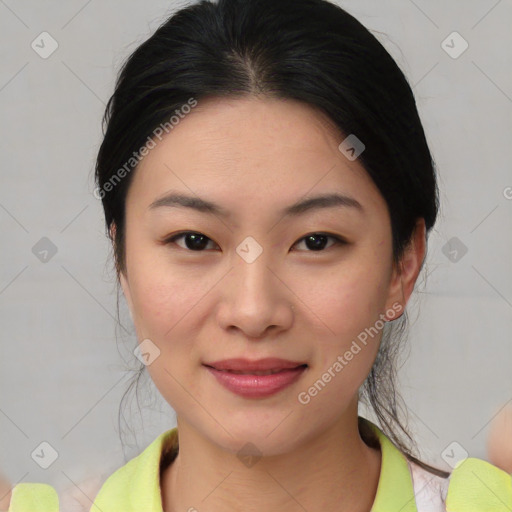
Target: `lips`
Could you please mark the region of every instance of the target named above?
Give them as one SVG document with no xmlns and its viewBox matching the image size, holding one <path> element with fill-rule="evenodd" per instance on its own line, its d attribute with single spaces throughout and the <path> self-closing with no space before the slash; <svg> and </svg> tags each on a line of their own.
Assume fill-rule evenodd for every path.
<svg viewBox="0 0 512 512">
<path fill-rule="evenodd" d="M 307 364 L 303 362 L 292 361 L 278 358 L 267 358 L 253 361 L 241 358 L 222 360 L 203 364 L 217 370 L 230 372 L 235 374 L 268 375 L 277 373 L 284 370 L 297 368 L 303 366 L 307 366 Z"/>
<path fill-rule="evenodd" d="M 308 365 L 300 361 L 291 361 L 274 357 L 253 361 L 246 359 L 227 359 L 202 364 L 224 388 L 244 398 L 267 398 L 282 391 L 296 382 L 307 371 Z"/>
<path fill-rule="evenodd" d="M 222 386 L 232 392 L 245 398 L 266 398 L 281 391 L 295 383 L 304 373 L 308 367 L 306 363 L 275 358 L 268 358 L 255 361 L 244 359 L 233 359 L 204 363 L 205 368 L 209 371 Z"/>
<path fill-rule="evenodd" d="M 218 370 L 225 372 L 234 374 L 245 375 L 270 375 L 281 372 L 284 370 L 281 368 L 278 369 L 264 370 L 257 371 L 257 370 L 242 371 L 238 370 Z"/>
</svg>

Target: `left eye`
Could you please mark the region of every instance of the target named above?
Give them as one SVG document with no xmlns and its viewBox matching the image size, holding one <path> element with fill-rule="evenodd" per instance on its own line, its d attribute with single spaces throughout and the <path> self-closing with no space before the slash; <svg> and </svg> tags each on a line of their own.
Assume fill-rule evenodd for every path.
<svg viewBox="0 0 512 512">
<path fill-rule="evenodd" d="M 330 247 L 335 244 L 345 244 L 344 240 L 343 240 L 336 236 L 322 233 L 313 233 L 308 235 L 307 235 L 298 241 L 295 245 L 304 242 L 308 248 L 316 252 L 324 250 L 328 239 L 335 241 Z"/>
</svg>

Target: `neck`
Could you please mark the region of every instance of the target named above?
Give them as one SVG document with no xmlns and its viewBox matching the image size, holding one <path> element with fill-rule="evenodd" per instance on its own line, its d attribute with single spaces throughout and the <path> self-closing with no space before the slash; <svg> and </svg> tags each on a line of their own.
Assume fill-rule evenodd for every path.
<svg viewBox="0 0 512 512">
<path fill-rule="evenodd" d="M 161 481 L 163 512 L 172 512 L 186 510 L 208 510 L 214 512 L 246 511 L 291 512 L 301 511 L 318 512 L 328 510 L 339 512 L 369 512 L 374 501 L 380 476 L 381 452 L 366 445 L 360 437 L 356 412 L 355 418 L 342 418 L 336 423 L 292 451 L 274 456 L 263 456 L 253 465 L 244 466 L 235 454 L 226 451 L 200 434 L 188 424 L 178 420 L 179 452 L 173 463 L 164 470 Z"/>
</svg>

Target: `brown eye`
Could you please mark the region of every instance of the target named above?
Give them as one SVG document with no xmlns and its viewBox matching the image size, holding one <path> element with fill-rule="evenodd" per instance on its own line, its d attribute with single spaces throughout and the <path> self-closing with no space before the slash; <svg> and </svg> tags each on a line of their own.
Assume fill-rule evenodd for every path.
<svg viewBox="0 0 512 512">
<path fill-rule="evenodd" d="M 307 252 L 320 252 L 325 250 L 329 238 L 335 242 L 326 248 L 328 248 L 336 244 L 345 244 L 346 242 L 340 238 L 336 236 L 323 233 L 314 233 L 307 235 L 298 241 L 297 244 L 304 242 L 306 247 L 310 250 Z"/>
<path fill-rule="evenodd" d="M 207 247 L 209 241 L 214 242 L 206 236 L 200 233 L 194 232 L 182 232 L 166 240 L 166 244 L 172 243 L 176 243 L 176 240 L 180 239 L 184 239 L 184 245 L 177 244 L 178 246 L 192 251 L 201 252 Z"/>
<path fill-rule="evenodd" d="M 208 243 L 211 242 L 215 244 L 212 240 L 202 233 L 189 231 L 176 234 L 166 240 L 164 244 L 175 244 L 184 249 L 196 252 L 202 252 L 208 247 Z M 321 252 L 335 245 L 345 245 L 347 242 L 337 236 L 324 233 L 312 233 L 300 239 L 294 246 L 304 242 L 307 252 Z M 329 246 L 328 244 L 329 240 L 333 241 Z M 179 240 L 184 240 L 180 243 L 176 242 Z"/>
</svg>

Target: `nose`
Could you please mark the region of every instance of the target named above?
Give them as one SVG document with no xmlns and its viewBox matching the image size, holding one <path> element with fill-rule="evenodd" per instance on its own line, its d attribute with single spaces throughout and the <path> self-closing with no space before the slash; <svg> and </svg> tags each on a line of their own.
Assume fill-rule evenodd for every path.
<svg viewBox="0 0 512 512">
<path fill-rule="evenodd" d="M 250 263 L 237 255 L 233 260 L 233 267 L 223 281 L 221 304 L 218 309 L 218 321 L 224 330 L 239 331 L 248 339 L 255 340 L 261 340 L 276 336 L 279 332 L 289 329 L 294 321 L 293 302 L 294 296 L 281 274 L 277 271 L 270 268 L 268 259 L 264 250 L 255 260 Z"/>
</svg>

